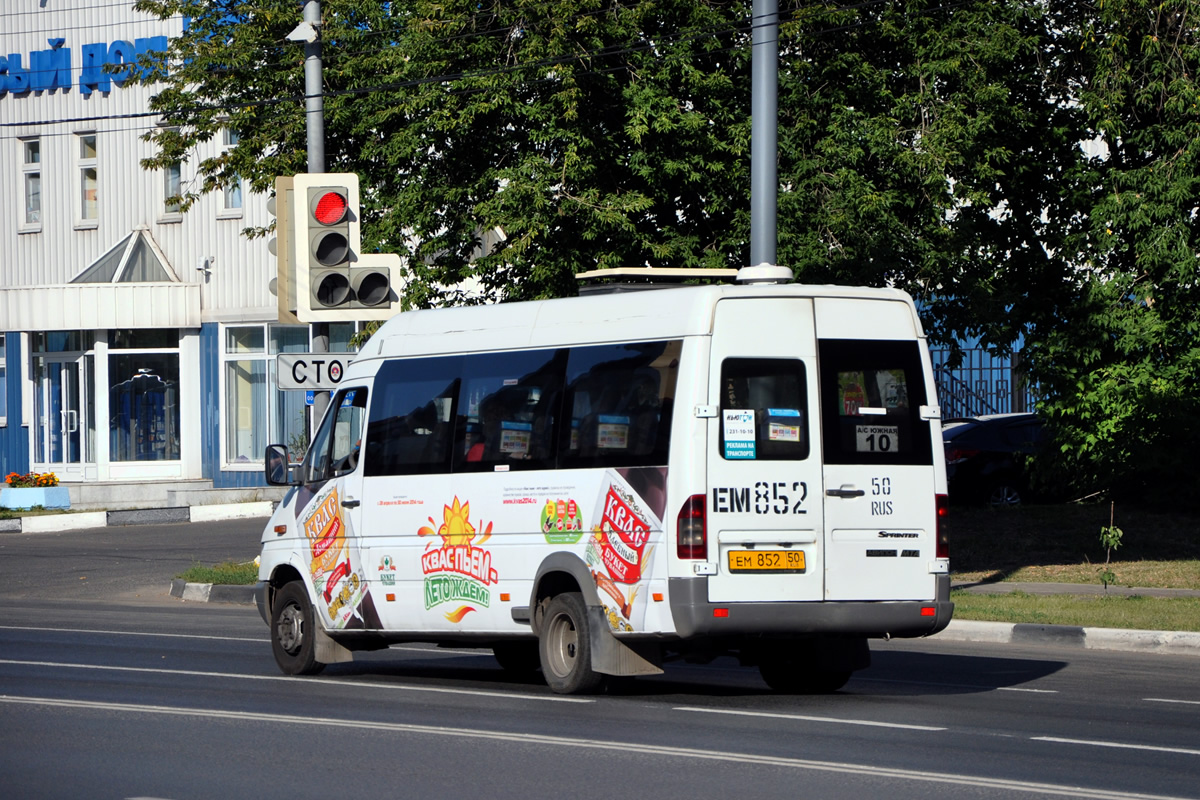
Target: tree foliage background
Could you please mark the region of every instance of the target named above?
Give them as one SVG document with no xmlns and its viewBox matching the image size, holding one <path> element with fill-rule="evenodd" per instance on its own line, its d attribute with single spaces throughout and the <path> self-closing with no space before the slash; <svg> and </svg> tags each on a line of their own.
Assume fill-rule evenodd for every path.
<svg viewBox="0 0 1200 800">
<path fill-rule="evenodd" d="M 1078 492 L 1101 489 L 1172 502 L 1191 499 L 1200 434 L 1200 315 L 1197 201 L 1200 177 L 1199 1 L 1082 0 L 789 2 L 780 1 L 778 259 L 805 281 L 900 286 L 919 299 L 932 340 L 949 345 L 969 337 L 1001 351 L 1019 342 L 1058 437 L 1047 472 L 1070 476 Z M 403 299 L 409 307 L 572 294 L 577 271 L 616 266 L 739 267 L 749 260 L 751 2 L 744 0 L 324 0 L 322 26 L 327 170 L 358 172 L 363 180 L 365 246 L 406 256 L 411 278 Z M 187 158 L 195 146 L 228 126 L 241 133 L 236 148 L 196 165 L 204 179 L 194 192 L 213 191 L 237 173 L 258 192 L 269 192 L 274 176 L 306 171 L 302 46 L 284 39 L 301 18 L 297 0 L 137 0 L 141 10 L 191 19 L 165 56 L 172 68 L 152 106 L 164 115 L 151 168 Z M 480 255 L 482 233 L 499 228 L 506 238 L 494 251 Z M 483 287 L 483 298 L 465 298 L 458 287 L 472 277 Z"/>
</svg>

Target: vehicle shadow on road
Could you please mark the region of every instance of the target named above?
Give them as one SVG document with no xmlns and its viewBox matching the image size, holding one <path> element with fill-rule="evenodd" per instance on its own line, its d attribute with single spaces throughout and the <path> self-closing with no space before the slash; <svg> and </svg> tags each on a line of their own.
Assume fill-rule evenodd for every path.
<svg viewBox="0 0 1200 800">
<path fill-rule="evenodd" d="M 1056 660 L 890 651 L 872 653 L 872 667 L 855 673 L 846 687 L 836 694 L 906 696 L 932 696 L 983 693 L 1004 689 L 1021 688 L 1064 669 L 1068 663 Z M 415 682 L 444 688 L 535 691 L 549 691 L 539 671 L 522 674 L 502 670 L 485 649 L 476 654 L 443 654 L 431 649 L 427 655 L 407 653 L 397 659 L 386 652 L 371 654 L 371 658 L 328 667 L 323 675 L 380 683 L 394 681 Z M 668 663 L 663 674 L 633 678 L 610 678 L 603 693 L 609 696 L 645 698 L 669 698 L 674 696 L 731 697 L 781 696 L 765 686 L 756 668 L 739 665 L 734 658 L 721 658 L 709 664 Z"/>
</svg>

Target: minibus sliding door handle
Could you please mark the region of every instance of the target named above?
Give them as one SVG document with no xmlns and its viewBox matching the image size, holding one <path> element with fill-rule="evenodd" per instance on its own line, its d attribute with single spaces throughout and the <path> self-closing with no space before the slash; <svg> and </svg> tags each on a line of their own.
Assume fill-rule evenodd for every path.
<svg viewBox="0 0 1200 800">
<path fill-rule="evenodd" d="M 838 489 L 830 489 L 826 490 L 826 495 L 831 497 L 848 498 L 860 497 L 865 495 L 865 490 L 859 489 L 854 489 L 840 488 Z"/>
<path fill-rule="evenodd" d="M 355 508 L 360 505 L 360 501 L 355 499 L 346 499 L 341 502 L 342 506 L 346 508 Z"/>
</svg>

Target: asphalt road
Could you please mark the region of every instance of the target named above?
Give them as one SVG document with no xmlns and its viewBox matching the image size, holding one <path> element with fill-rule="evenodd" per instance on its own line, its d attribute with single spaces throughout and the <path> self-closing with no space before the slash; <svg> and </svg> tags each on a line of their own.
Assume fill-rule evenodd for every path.
<svg viewBox="0 0 1200 800">
<path fill-rule="evenodd" d="M 1195 657 L 929 640 L 873 643 L 874 663 L 834 696 L 794 697 L 771 694 L 753 671 L 724 660 L 708 665 L 672 664 L 663 676 L 622 683 L 609 694 L 591 698 L 559 698 L 538 681 L 513 680 L 485 651 L 407 646 L 364 655 L 313 678 L 285 678 L 273 664 L 265 626 L 251 606 L 184 603 L 167 595 L 171 575 L 191 562 L 240 557 L 226 548 L 244 545 L 252 558 L 261 521 L 0 537 L 0 602 L 8 612 L 0 623 L 0 774 L 5 798 L 187 798 L 392 796 L 434 798 L 665 797 L 873 798 L 1200 797 L 1200 688 Z"/>
</svg>

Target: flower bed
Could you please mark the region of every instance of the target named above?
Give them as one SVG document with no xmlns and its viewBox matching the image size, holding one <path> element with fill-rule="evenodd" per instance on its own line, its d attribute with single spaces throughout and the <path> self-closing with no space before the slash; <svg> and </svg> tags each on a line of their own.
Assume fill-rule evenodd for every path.
<svg viewBox="0 0 1200 800">
<path fill-rule="evenodd" d="M 59 486 L 59 481 L 55 473 L 32 473 L 20 474 L 13 472 L 6 477 L 4 488 L 0 488 L 0 507 L 11 509 L 31 509 L 35 508 L 56 509 L 70 509 L 70 498 L 67 488 Z"/>
</svg>

